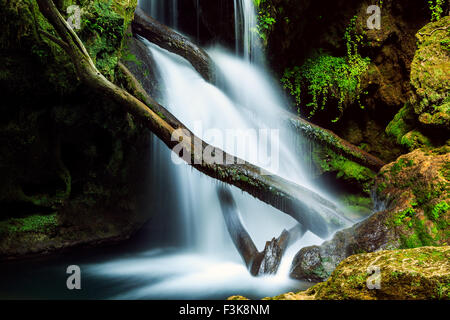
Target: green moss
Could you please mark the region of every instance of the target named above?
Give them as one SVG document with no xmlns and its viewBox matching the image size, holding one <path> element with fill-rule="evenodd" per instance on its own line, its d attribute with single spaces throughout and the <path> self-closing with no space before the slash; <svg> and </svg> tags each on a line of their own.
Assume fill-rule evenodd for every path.
<svg viewBox="0 0 450 320">
<path fill-rule="evenodd" d="M 409 132 L 403 136 L 402 136 L 401 140 L 401 144 L 411 151 L 422 147 L 431 147 L 433 146 L 431 142 L 428 138 L 418 131 L 414 130 Z"/>
<path fill-rule="evenodd" d="M 57 214 L 55 213 L 50 215 L 39 215 L 39 214 L 28 216 L 24 218 L 12 218 L 5 221 L 0 222 L 0 232 L 7 233 L 35 232 L 46 232 L 48 228 L 55 227 L 58 225 L 58 221 Z"/>
<path fill-rule="evenodd" d="M 373 208 L 373 203 L 372 198 L 368 196 L 350 195 L 346 195 L 346 196 L 341 197 L 340 202 L 345 205 L 350 212 L 366 215 L 371 213 Z"/>
<path fill-rule="evenodd" d="M 395 116 L 393 120 L 389 123 L 385 130 L 388 135 L 396 139 L 396 142 L 406 148 L 410 151 L 423 147 L 432 147 L 432 144 L 429 138 L 416 129 L 417 123 L 413 108 L 407 103 Z"/>
<path fill-rule="evenodd" d="M 441 201 L 441 202 L 434 206 L 431 211 L 431 215 L 434 220 L 438 220 L 440 216 L 445 214 L 450 208 L 450 207 L 446 201 Z"/>
<path fill-rule="evenodd" d="M 248 176 L 240 175 L 240 181 L 247 182 L 249 181 L 249 178 L 247 177 Z"/>
<path fill-rule="evenodd" d="M 384 182 L 382 182 L 377 185 L 377 190 L 376 190 L 378 195 L 379 195 L 387 188 L 387 184 Z"/>
<path fill-rule="evenodd" d="M 450 298 L 448 294 L 450 279 L 448 274 L 449 248 L 445 247 L 436 248 L 430 247 L 405 250 L 382 251 L 366 254 L 353 255 L 340 263 L 327 282 L 318 284 L 307 291 L 298 293 L 298 298 L 309 297 L 319 300 L 326 299 L 336 299 L 340 300 L 347 299 L 357 300 L 376 299 L 431 299 Z M 368 273 L 367 269 L 372 266 L 379 266 L 381 273 L 381 287 L 377 290 L 370 290 L 367 286 Z"/>
<path fill-rule="evenodd" d="M 387 134 L 396 138 L 397 143 L 401 144 L 401 138 L 413 128 L 412 122 L 414 118 L 414 114 L 412 109 L 409 104 L 405 104 L 399 111 L 395 116 L 393 120 L 390 122 L 386 128 L 386 132 Z"/>
<path fill-rule="evenodd" d="M 336 172 L 336 178 L 355 182 L 361 186 L 364 193 L 369 194 L 373 184 L 373 179 L 376 175 L 373 171 L 336 153 L 328 148 L 313 150 L 313 160 L 320 168 L 322 172 Z"/>
<path fill-rule="evenodd" d="M 410 207 L 400 212 L 394 217 L 393 221 L 395 225 L 402 225 L 404 222 L 406 218 L 410 218 L 414 217 L 416 213 L 414 209 L 415 208 Z M 407 224 L 411 227 L 413 225 L 411 224 Z"/>
<path fill-rule="evenodd" d="M 448 163 L 444 164 L 444 165 L 440 171 L 440 172 L 445 179 L 449 181 L 450 181 L 450 163 Z"/>
<path fill-rule="evenodd" d="M 434 238 L 427 232 L 424 221 L 416 218 L 411 220 L 411 228 L 413 228 L 413 232 L 409 235 L 401 235 L 400 240 L 401 244 L 401 248 L 415 248 L 425 246 L 434 246 L 438 245 Z"/>
<path fill-rule="evenodd" d="M 402 169 L 407 167 L 411 167 L 414 165 L 414 161 L 410 159 L 411 160 L 407 160 L 403 158 L 401 158 L 393 164 L 390 169 L 390 173 L 394 175 L 398 174 Z"/>
</svg>

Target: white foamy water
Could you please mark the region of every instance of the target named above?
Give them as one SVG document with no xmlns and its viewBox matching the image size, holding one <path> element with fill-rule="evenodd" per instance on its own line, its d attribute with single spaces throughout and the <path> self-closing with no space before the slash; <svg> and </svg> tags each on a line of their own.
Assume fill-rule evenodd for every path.
<svg viewBox="0 0 450 320">
<path fill-rule="evenodd" d="M 154 181 L 151 202 L 166 198 L 170 194 L 170 201 L 174 203 L 177 217 L 175 232 L 181 239 L 181 243 L 175 251 L 162 250 L 88 266 L 88 273 L 107 278 L 125 278 L 140 285 L 113 297 L 129 299 L 142 298 L 183 299 L 219 297 L 223 298 L 232 294 L 247 294 L 259 297 L 274 295 L 290 290 L 305 288 L 305 285 L 288 277 L 292 260 L 299 249 L 305 246 L 321 244 L 323 240 L 309 232 L 290 247 L 282 259 L 278 273 L 272 276 L 252 277 L 246 269 L 226 229 L 217 193 L 217 186 L 222 183 L 203 175 L 184 163 L 178 165 L 171 162 L 171 153 L 160 141 L 154 140 L 152 149 L 156 159 L 152 164 L 152 174 Z M 164 106 L 200 138 L 213 145 L 222 147 L 226 151 L 273 172 L 273 163 L 259 162 L 258 150 L 250 148 L 240 150 L 229 146 L 216 138 L 228 130 L 275 130 L 279 132 L 278 149 L 278 162 L 276 174 L 327 197 L 310 181 L 295 151 L 295 140 L 299 133 L 290 130 L 279 116 L 286 103 L 277 86 L 268 75 L 261 64 L 252 64 L 253 56 L 257 50 L 256 35 L 252 30 L 256 25 L 256 16 L 251 0 L 235 0 L 237 53 L 232 54 L 218 47 L 213 48 L 208 51 L 219 71 L 218 86 L 206 82 L 186 60 L 142 39 L 153 56 L 161 76 L 160 83 L 163 93 L 159 102 Z M 297 223 L 293 218 L 233 187 L 229 186 L 244 224 L 259 250 L 264 250 L 265 242 L 280 235 L 283 229 L 289 229 Z M 167 6 L 171 1 L 141 1 L 139 1 L 155 18 L 167 19 Z M 274 143 L 269 143 L 269 149 L 275 148 Z M 167 234 L 168 239 L 176 235 Z"/>
</svg>

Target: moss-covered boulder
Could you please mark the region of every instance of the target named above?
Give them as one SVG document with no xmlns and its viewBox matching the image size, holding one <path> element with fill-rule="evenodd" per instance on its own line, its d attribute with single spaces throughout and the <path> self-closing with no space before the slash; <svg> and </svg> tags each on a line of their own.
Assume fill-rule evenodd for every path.
<svg viewBox="0 0 450 320">
<path fill-rule="evenodd" d="M 342 261 L 333 273 L 328 281 L 315 285 L 306 291 L 295 293 L 288 293 L 265 300 L 400 300 L 450 300 L 450 246 L 443 247 L 424 247 L 415 249 L 399 250 L 387 250 L 364 254 L 354 255 Z"/>
<path fill-rule="evenodd" d="M 314 281 L 323 281 L 327 279 L 339 263 L 350 255 L 367 252 L 372 252 L 382 249 L 413 248 L 422 246 L 443 245 L 450 243 L 449 221 L 450 213 L 449 181 L 450 177 L 449 170 L 450 154 L 447 146 L 439 149 L 418 149 L 401 157 L 396 161 L 387 165 L 381 169 L 375 183 L 376 195 L 376 207 L 379 211 L 373 214 L 365 220 L 349 228 L 337 232 L 332 239 L 319 246 L 305 247 L 298 252 L 293 261 L 291 269 L 291 276 L 296 279 Z"/>
<path fill-rule="evenodd" d="M 406 150 L 412 151 L 418 148 L 425 147 L 432 147 L 433 145 L 430 139 L 421 132 L 417 122 L 417 118 L 411 105 L 408 102 L 395 116 L 393 120 L 389 123 L 385 130 L 387 134 L 395 139 L 398 144 L 403 146 Z"/>
<path fill-rule="evenodd" d="M 395 230 L 399 241 L 398 245 L 402 248 L 409 248 L 430 245 L 441 245 L 450 243 L 450 196 L 449 171 L 450 155 L 448 146 L 436 150 L 419 149 L 401 157 L 397 161 L 386 166 L 381 170 L 376 182 L 378 196 L 380 200 L 384 200 L 389 209 L 386 221 L 390 228 Z"/>
<path fill-rule="evenodd" d="M 450 98 L 449 94 L 450 82 L 450 51 L 449 47 L 450 27 L 450 16 L 445 16 L 436 22 L 430 23 L 421 29 L 416 35 L 418 48 L 415 54 L 411 67 L 411 83 L 414 89 L 415 96 L 411 100 L 415 112 L 418 116 L 419 121 L 424 125 L 441 128 L 448 131 L 450 127 Z"/>
</svg>

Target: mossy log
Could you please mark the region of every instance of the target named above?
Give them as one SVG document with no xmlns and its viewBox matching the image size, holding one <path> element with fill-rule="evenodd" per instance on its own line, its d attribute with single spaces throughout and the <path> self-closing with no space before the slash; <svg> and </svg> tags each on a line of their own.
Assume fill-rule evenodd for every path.
<svg viewBox="0 0 450 320">
<path fill-rule="evenodd" d="M 321 145 L 326 146 L 337 153 L 354 162 L 378 172 L 386 163 L 377 157 L 374 156 L 345 140 L 341 138 L 333 132 L 327 129 L 323 128 L 289 112 L 284 112 L 284 118 L 298 130 L 311 139 L 314 140 Z"/>
<path fill-rule="evenodd" d="M 113 100 L 122 107 L 150 130 L 164 143 L 171 149 L 181 146 L 181 151 L 178 155 L 189 164 L 201 172 L 213 178 L 237 187 L 272 206 L 290 215 L 308 230 L 320 237 L 326 238 L 336 230 L 347 226 L 351 223 L 332 201 L 327 200 L 310 190 L 264 170 L 239 158 L 231 156 L 220 149 L 209 145 L 191 133 L 181 122 L 162 106 L 157 103 L 142 90 L 138 98 L 106 79 L 97 69 L 81 41 L 58 11 L 52 0 L 37 0 L 40 10 L 53 26 L 64 43 L 63 47 L 72 60 L 79 78 L 90 88 L 98 94 Z M 223 155 L 222 163 L 212 163 L 204 161 L 202 154 L 206 147 L 217 155 Z M 195 146 L 199 144 L 204 147 L 199 150 Z"/>
<path fill-rule="evenodd" d="M 207 53 L 202 49 L 193 43 L 187 38 L 183 36 L 149 16 L 141 9 L 138 7 L 135 12 L 134 20 L 132 22 L 132 27 L 133 33 L 141 36 L 153 43 L 171 52 L 181 56 L 188 60 L 204 79 L 209 82 L 213 82 L 214 78 L 213 65 L 212 61 Z"/>
</svg>

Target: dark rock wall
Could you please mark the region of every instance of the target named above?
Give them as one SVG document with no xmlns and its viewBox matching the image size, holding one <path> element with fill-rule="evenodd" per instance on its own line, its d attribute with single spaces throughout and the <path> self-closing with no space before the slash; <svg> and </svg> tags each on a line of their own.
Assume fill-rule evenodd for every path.
<svg viewBox="0 0 450 320">
<path fill-rule="evenodd" d="M 149 145 L 150 133 L 138 124 L 125 112 L 107 97 L 95 95 L 78 82 L 68 58 L 63 51 L 41 34 L 40 29 L 51 32 L 51 28 L 39 12 L 35 1 L 22 0 L 2 1 L 0 18 L 5 27 L 0 48 L 0 85 L 2 94 L 0 131 L 0 258 L 12 258 L 35 253 L 47 252 L 80 244 L 90 244 L 127 238 L 150 217 L 144 199 L 148 191 Z M 99 67 L 112 81 L 119 77 L 116 68 L 126 30 L 134 11 L 134 7 L 124 7 L 119 0 L 106 7 L 95 1 L 74 2 L 88 9 L 90 14 L 82 17 L 97 24 L 88 24 L 84 19 L 83 28 L 79 32 Z M 113 28 L 106 34 L 99 34 L 95 26 L 103 23 Z M 62 13 L 71 2 L 67 0 L 65 4 L 57 2 Z"/>
</svg>

